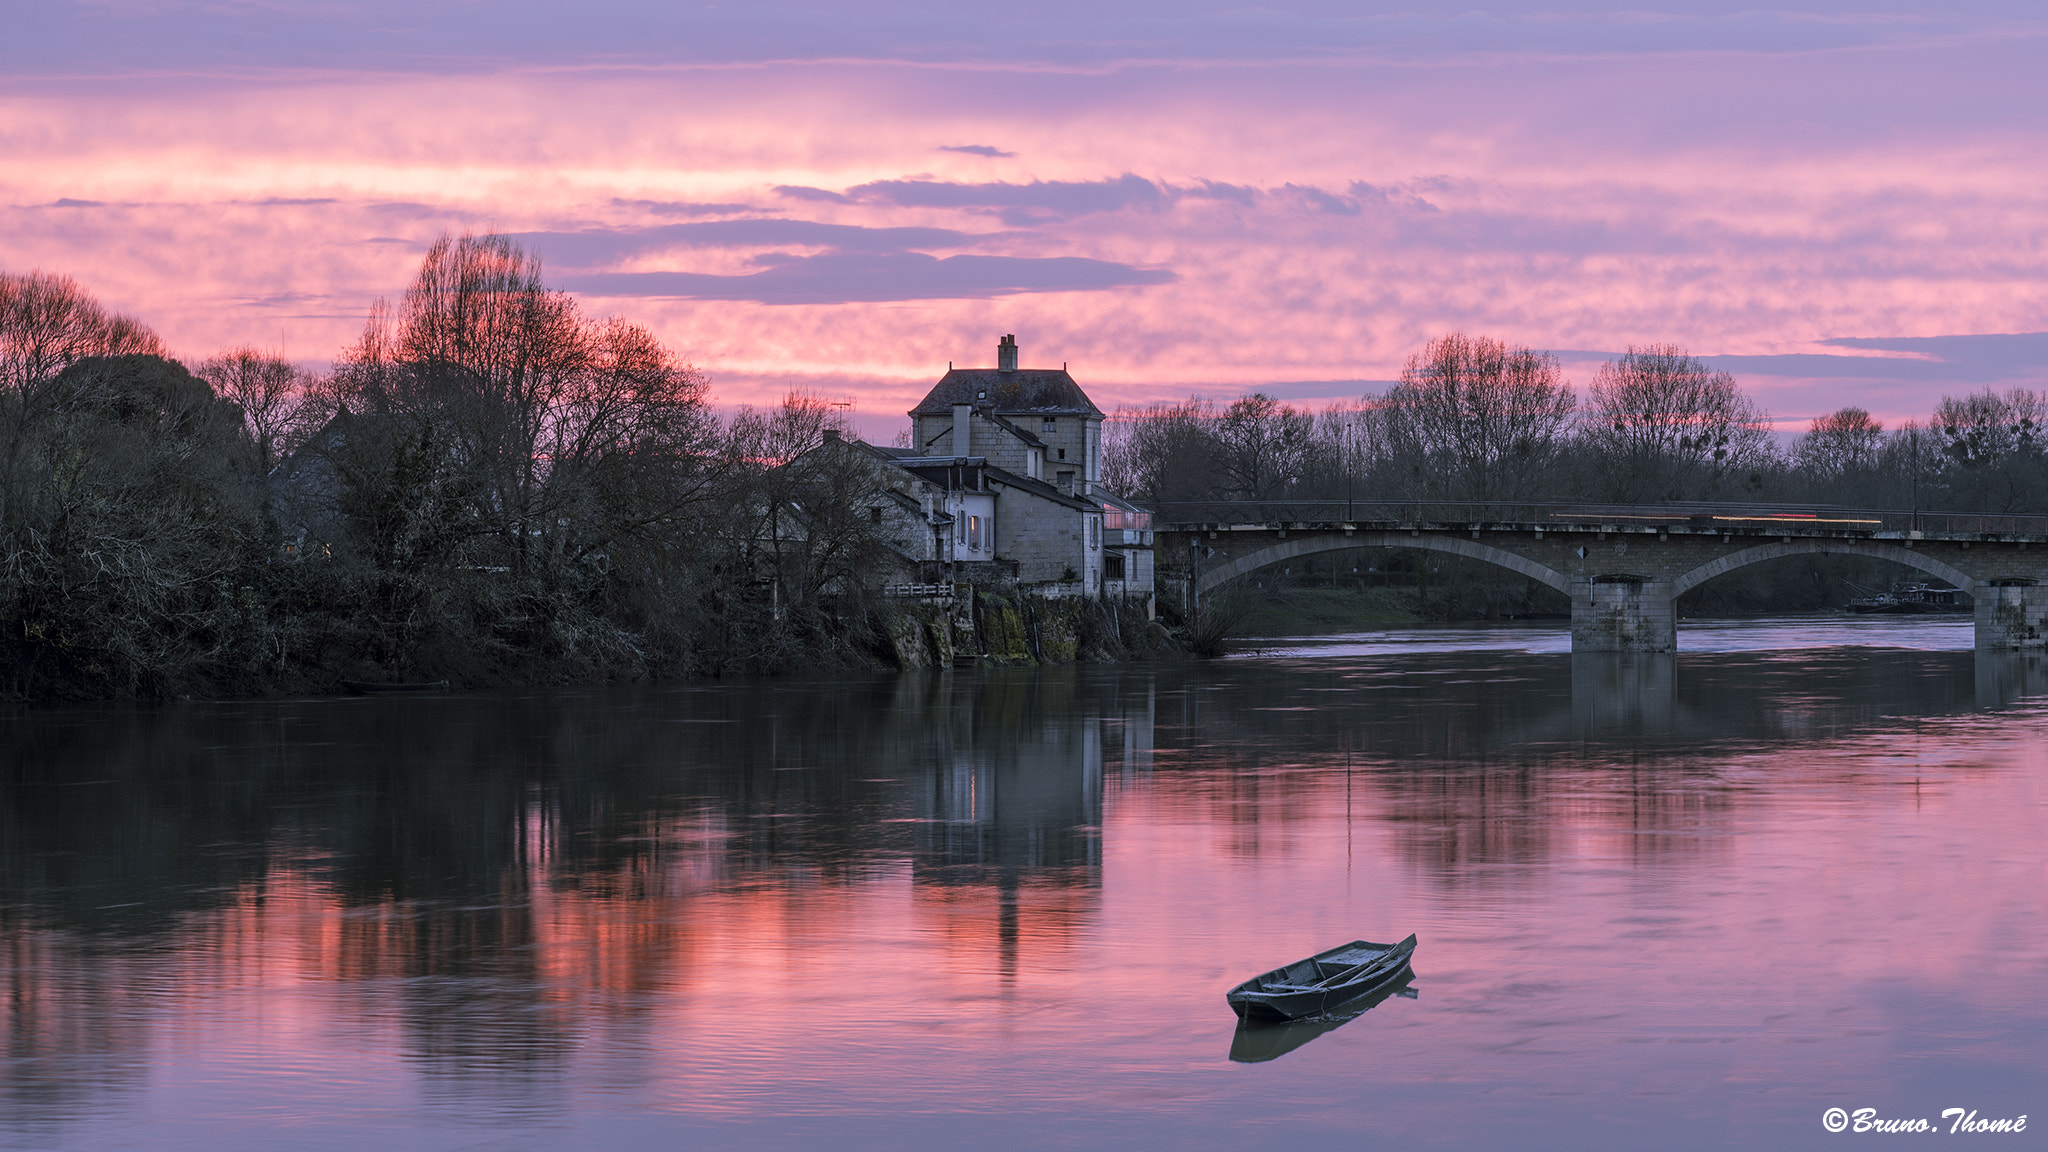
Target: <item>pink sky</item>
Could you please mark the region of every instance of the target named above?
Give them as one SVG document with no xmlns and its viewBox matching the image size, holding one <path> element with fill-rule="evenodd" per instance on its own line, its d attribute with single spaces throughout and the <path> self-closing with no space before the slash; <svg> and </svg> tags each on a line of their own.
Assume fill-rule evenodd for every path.
<svg viewBox="0 0 2048 1152">
<path fill-rule="evenodd" d="M 2042 146 L 2048 25 L 2019 5 L 1815 5 L 1764 14 L 1713 4 L 1564 12 L 1522 5 L 1440 18 L 1412 9 L 1303 3 L 1256 9 L 1059 5 L 1026 22 L 992 6 L 935 14 L 887 2 L 828 10 L 602 3 L 569 17 L 533 3 L 248 5 L 124 0 L 47 6 L 0 53 L 0 269 L 60 271 L 155 326 L 183 358 L 250 341 L 320 367 L 356 335 L 373 300 L 402 292 L 426 244 L 445 230 L 518 232 L 591 310 L 645 321 L 712 376 L 721 403 L 768 402 L 793 385 L 853 399 L 868 434 L 885 438 L 948 362 L 988 363 L 998 334 L 1017 333 L 1027 367 L 1068 363 L 1101 405 L 1260 388 L 1311 403 L 1379 387 L 1429 337 L 1458 328 L 1560 352 L 1578 382 L 1630 343 L 1674 342 L 1734 369 L 1785 428 L 1849 402 L 1893 420 L 1923 414 L 1943 392 L 2048 380 L 2048 162 Z"/>
</svg>

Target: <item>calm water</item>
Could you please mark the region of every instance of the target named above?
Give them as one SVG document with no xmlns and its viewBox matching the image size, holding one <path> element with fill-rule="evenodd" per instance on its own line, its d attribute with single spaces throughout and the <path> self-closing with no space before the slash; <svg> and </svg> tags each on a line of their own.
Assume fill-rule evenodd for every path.
<svg viewBox="0 0 2048 1152">
<path fill-rule="evenodd" d="M 1949 1106 L 2043 1122 L 1977 1145 L 2035 1147 L 2048 1127 L 2048 721 L 2042 665 L 1973 657 L 1967 620 L 1687 624 L 1679 658 L 1571 657 L 1559 628 L 1441 629 L 1270 643 L 1266 653 L 1197 667 L 1055 669 L 406 700 L 320 700 L 41 711 L 0 715 L 0 935 L 5 984 L 0 1147 L 67 1149 L 1045 1148 L 1807 1148 L 1871 1142 L 1822 1130 L 1828 1106 L 1934 1119 Z M 1239 1035 L 1222 992 L 1250 974 L 1355 937 L 1391 940 L 1419 934 L 1413 989 L 1345 1021 Z"/>
</svg>

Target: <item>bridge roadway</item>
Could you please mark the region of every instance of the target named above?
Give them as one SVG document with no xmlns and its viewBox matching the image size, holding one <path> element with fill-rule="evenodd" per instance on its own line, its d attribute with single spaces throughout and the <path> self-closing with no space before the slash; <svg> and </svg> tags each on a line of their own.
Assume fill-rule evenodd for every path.
<svg viewBox="0 0 2048 1152">
<path fill-rule="evenodd" d="M 1570 597 L 1573 651 L 1669 652 L 1676 649 L 1676 599 L 1702 583 L 1750 564 L 1801 554 L 1856 556 L 1895 562 L 1966 591 L 1974 600 L 1978 651 L 2043 649 L 2048 638 L 2048 516 L 1991 516 L 1768 505 L 1403 504 L 1332 502 L 1163 504 L 1154 513 L 1156 555 L 1162 572 L 1181 571 L 1197 604 L 1218 590 L 1261 569 L 1321 552 L 1358 548 L 1417 548 L 1480 559 L 1540 581 Z"/>
</svg>

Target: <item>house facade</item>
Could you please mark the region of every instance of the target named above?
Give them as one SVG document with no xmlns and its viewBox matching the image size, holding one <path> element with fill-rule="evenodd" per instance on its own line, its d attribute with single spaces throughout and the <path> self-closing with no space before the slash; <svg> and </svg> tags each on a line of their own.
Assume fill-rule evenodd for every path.
<svg viewBox="0 0 2048 1152">
<path fill-rule="evenodd" d="M 873 515 L 897 551 L 924 570 L 955 579 L 997 578 L 1049 596 L 1152 598 L 1153 588 L 1152 532 L 1148 513 L 1100 489 L 1103 413 L 1063 369 L 1022 369 L 1014 335 L 999 341 L 995 368 L 950 368 L 911 413 L 911 446 L 887 449 L 849 440 L 841 444 L 872 455 L 885 479 Z"/>
</svg>

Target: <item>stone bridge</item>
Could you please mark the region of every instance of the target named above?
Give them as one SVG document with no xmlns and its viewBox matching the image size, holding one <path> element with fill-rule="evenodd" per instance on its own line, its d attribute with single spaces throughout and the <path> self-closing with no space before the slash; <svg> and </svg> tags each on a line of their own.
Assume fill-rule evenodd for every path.
<svg viewBox="0 0 2048 1152">
<path fill-rule="evenodd" d="M 1570 597 L 1573 651 L 1667 652 L 1676 649 L 1676 598 L 1714 577 L 1763 561 L 1798 555 L 1845 555 L 1896 562 L 1963 590 L 1974 599 L 1979 651 L 2048 648 L 2048 516 L 1993 516 L 1754 505 L 1371 504 L 1339 502 L 1164 505 L 1155 513 L 1157 555 L 1161 568 L 1184 567 L 1194 601 L 1268 566 L 1326 551 L 1359 548 L 1418 548 L 1484 560 L 1552 587 Z"/>
</svg>

